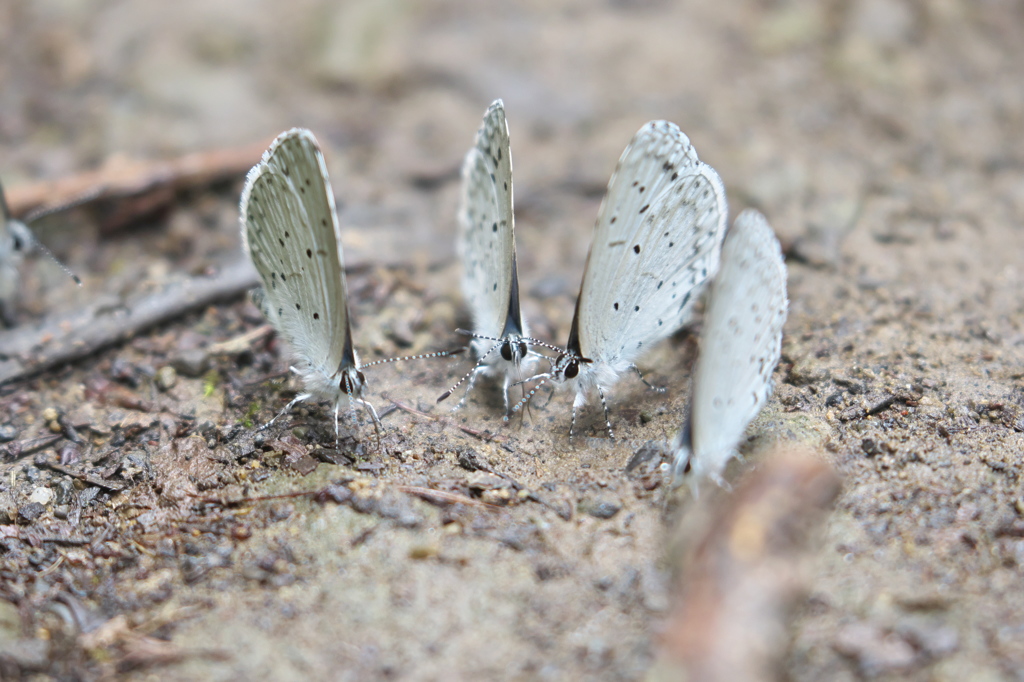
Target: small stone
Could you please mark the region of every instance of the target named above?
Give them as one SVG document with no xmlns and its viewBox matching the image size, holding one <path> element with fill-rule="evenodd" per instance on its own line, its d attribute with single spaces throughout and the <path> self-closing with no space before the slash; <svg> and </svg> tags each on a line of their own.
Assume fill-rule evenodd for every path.
<svg viewBox="0 0 1024 682">
<path fill-rule="evenodd" d="M 579 506 L 581 511 L 599 519 L 605 520 L 613 518 L 621 509 L 621 504 L 616 500 L 605 498 L 596 498 L 592 499 L 584 499 Z"/>
<path fill-rule="evenodd" d="M 160 368 L 157 373 L 155 379 L 157 387 L 162 391 L 166 392 L 175 386 L 177 382 L 177 372 L 174 367 L 167 365 Z"/>
<path fill-rule="evenodd" d="M 177 373 L 187 377 L 195 378 L 204 375 L 210 366 L 209 354 L 204 349 L 192 349 L 184 351 L 179 355 L 171 360 L 170 365 Z"/>
<path fill-rule="evenodd" d="M 827 370 L 819 364 L 815 364 L 815 359 L 811 354 L 797 360 L 791 369 L 789 375 L 789 383 L 799 386 L 819 383 L 829 378 L 829 374 Z"/>
<path fill-rule="evenodd" d="M 917 660 L 917 655 L 914 649 L 905 639 L 894 633 L 886 633 L 877 627 L 867 623 L 852 623 L 840 629 L 835 638 L 834 645 L 839 652 L 856 660 L 862 674 L 866 677 L 876 677 L 885 673 L 891 674 L 909 669 Z"/>
<path fill-rule="evenodd" d="M 7 425 L 0 425 L 0 442 L 7 442 L 11 441 L 15 439 L 17 435 L 17 430 L 13 426 Z"/>
<path fill-rule="evenodd" d="M 436 557 L 439 553 L 440 549 L 437 544 L 430 543 L 426 544 L 415 545 L 409 548 L 409 558 L 416 560 L 426 559 Z"/>
<path fill-rule="evenodd" d="M 54 491 L 48 487 L 41 486 L 36 488 L 35 488 L 29 498 L 30 502 L 39 504 L 44 506 L 48 504 L 54 499 L 55 495 Z"/>
<path fill-rule="evenodd" d="M 959 634 L 953 627 L 922 617 L 920 618 L 911 618 L 899 624 L 895 629 L 906 639 L 933 658 L 940 658 L 955 652 L 959 647 Z"/>
<path fill-rule="evenodd" d="M 37 502 L 31 502 L 18 508 L 18 515 L 21 520 L 29 522 L 36 520 L 45 512 L 45 507 L 41 504 Z"/>
<path fill-rule="evenodd" d="M 59 415 L 57 410 L 52 407 L 48 407 L 43 410 L 42 415 L 42 419 L 47 422 L 53 422 L 57 420 Z"/>
</svg>

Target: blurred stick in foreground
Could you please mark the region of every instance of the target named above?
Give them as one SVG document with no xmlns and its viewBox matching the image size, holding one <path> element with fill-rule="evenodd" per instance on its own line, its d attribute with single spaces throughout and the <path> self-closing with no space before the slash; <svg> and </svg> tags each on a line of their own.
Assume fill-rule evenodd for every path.
<svg viewBox="0 0 1024 682">
<path fill-rule="evenodd" d="M 778 679 L 779 665 L 789 646 L 788 620 L 806 590 L 808 560 L 813 557 L 814 538 L 841 487 L 838 477 L 826 463 L 812 454 L 777 450 L 743 480 L 734 493 L 719 493 L 702 521 L 684 522 L 681 532 L 685 550 L 676 581 L 678 592 L 673 613 L 662 637 L 661 659 L 648 680 L 695 680 L 716 682 Z M 701 499 L 696 503 L 702 507 L 713 500 Z"/>
<path fill-rule="evenodd" d="M 131 159 L 119 154 L 109 157 L 99 168 L 56 180 L 16 186 L 7 189 L 7 199 L 12 214 L 31 220 L 68 206 L 82 206 L 99 202 L 107 206 L 100 221 L 103 232 L 115 231 L 148 214 L 172 204 L 180 192 L 242 177 L 260 158 L 267 145 L 265 141 L 249 146 L 192 153 L 173 159 L 155 161 Z"/>
</svg>

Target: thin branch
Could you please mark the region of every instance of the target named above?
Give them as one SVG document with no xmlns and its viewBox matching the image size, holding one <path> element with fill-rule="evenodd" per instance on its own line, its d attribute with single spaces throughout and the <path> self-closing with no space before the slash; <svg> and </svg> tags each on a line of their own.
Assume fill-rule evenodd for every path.
<svg viewBox="0 0 1024 682">
<path fill-rule="evenodd" d="M 141 331 L 217 301 L 235 298 L 258 283 L 255 271 L 247 258 L 240 259 L 223 267 L 213 276 L 199 276 L 163 283 L 156 291 L 142 294 L 126 300 L 110 298 L 59 318 L 44 320 L 37 325 L 23 325 L 12 330 L 0 332 L 0 385 L 50 368 L 54 366 L 83 358 L 105 347 L 130 339 Z"/>
<path fill-rule="evenodd" d="M 494 509 L 500 509 L 500 506 L 487 503 L 459 494 L 450 492 L 431 489 L 418 486 L 396 485 L 395 489 L 405 493 L 417 496 L 432 502 L 442 502 L 448 504 L 461 504 L 484 507 Z"/>
<path fill-rule="evenodd" d="M 70 206 L 89 204 L 97 201 L 119 200 L 116 210 L 105 218 L 106 229 L 115 229 L 130 222 L 140 215 L 151 212 L 174 201 L 178 192 L 243 176 L 257 162 L 268 143 L 262 142 L 248 146 L 187 154 L 176 159 L 152 161 L 111 156 L 97 169 L 53 181 L 35 183 L 8 188 L 7 199 L 12 215 L 23 216 L 30 212 L 36 217 Z"/>
</svg>

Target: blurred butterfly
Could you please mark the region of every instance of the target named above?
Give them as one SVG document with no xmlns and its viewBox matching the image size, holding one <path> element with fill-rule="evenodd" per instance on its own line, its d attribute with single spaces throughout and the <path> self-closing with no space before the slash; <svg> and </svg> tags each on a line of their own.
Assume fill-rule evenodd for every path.
<svg viewBox="0 0 1024 682">
<path fill-rule="evenodd" d="M 694 487 L 706 476 L 722 485 L 721 474 L 730 458 L 737 456 L 737 446 L 748 424 L 756 417 L 772 392 L 772 374 L 780 359 L 782 331 L 788 308 L 785 265 L 779 242 L 763 215 L 753 210 L 746 210 L 738 216 L 725 239 L 720 270 L 711 285 L 704 320 L 699 357 L 694 372 L 688 417 L 674 445 L 674 481 L 677 486 L 686 475 Z"/>
<path fill-rule="evenodd" d="M 2 187 L 0 185 L 0 324 L 10 327 L 15 325 L 14 300 L 20 281 L 19 267 L 25 255 L 35 249 L 49 256 L 77 285 L 81 286 L 81 280 L 43 245 L 37 241 L 26 223 L 73 207 L 92 199 L 95 191 L 58 206 L 34 211 L 25 222 L 17 220 L 12 215 Z"/>
</svg>

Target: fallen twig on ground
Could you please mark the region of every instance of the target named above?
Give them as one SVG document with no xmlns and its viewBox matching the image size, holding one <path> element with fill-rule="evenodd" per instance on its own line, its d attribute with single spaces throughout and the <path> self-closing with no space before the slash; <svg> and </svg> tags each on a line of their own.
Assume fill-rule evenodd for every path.
<svg viewBox="0 0 1024 682">
<path fill-rule="evenodd" d="M 154 290 L 126 300 L 109 296 L 82 310 L 57 318 L 48 318 L 35 325 L 23 325 L 12 330 L 0 332 L 0 384 L 39 372 L 54 366 L 82 358 L 110 345 L 127 340 L 143 330 L 219 300 L 235 297 L 257 285 L 257 276 L 248 258 L 242 258 L 223 267 L 211 276 L 197 276 L 163 283 Z"/>
<path fill-rule="evenodd" d="M 117 206 L 103 218 L 103 230 L 108 231 L 116 230 L 141 216 L 173 202 L 178 192 L 243 176 L 260 158 L 268 143 L 261 142 L 250 146 L 193 153 L 173 159 L 156 161 L 132 159 L 122 156 L 111 156 L 97 169 L 57 180 L 11 187 L 7 191 L 7 200 L 13 214 L 31 219 L 67 206 L 85 205 L 99 201 L 118 200 Z"/>
<path fill-rule="evenodd" d="M 807 565 L 814 536 L 840 489 L 839 478 L 825 462 L 811 454 L 786 452 L 769 458 L 740 483 L 734 494 L 703 496 L 697 509 L 690 508 L 682 533 L 686 551 L 676 583 L 680 588 L 674 613 L 664 632 L 662 646 L 665 678 L 717 681 L 774 679 L 777 666 L 785 655 L 791 640 L 787 621 L 808 583 Z M 716 496 L 717 504 L 707 505 Z M 686 674 L 674 667 L 681 665 Z"/>
</svg>

